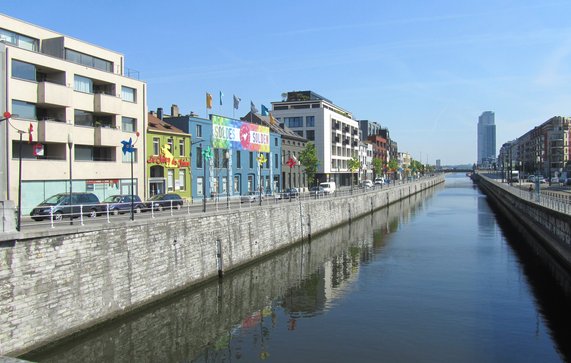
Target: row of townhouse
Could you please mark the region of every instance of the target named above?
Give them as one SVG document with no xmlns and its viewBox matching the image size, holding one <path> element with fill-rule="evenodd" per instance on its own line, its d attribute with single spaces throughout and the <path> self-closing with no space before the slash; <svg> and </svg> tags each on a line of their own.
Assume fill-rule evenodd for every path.
<svg viewBox="0 0 571 363">
<path fill-rule="evenodd" d="M 130 76 L 122 54 L 109 50 L 0 14 L 0 109 L 13 115 L 0 122 L 0 139 L 4 141 L 0 150 L 0 201 L 12 200 L 20 205 L 24 214 L 48 196 L 72 189 L 76 192 L 92 192 L 102 199 L 112 195 L 134 193 L 145 199 L 160 193 L 177 193 L 187 200 L 240 195 L 259 190 L 272 193 L 294 187 L 303 190 L 310 185 L 298 158 L 308 141 L 315 143 L 319 160 L 317 181 L 337 181 L 338 185 L 350 185 L 353 174 L 349 169 L 349 159 L 358 158 L 362 164 L 358 180 L 374 178 L 372 160 L 379 157 L 386 167 L 390 159 L 397 158 L 397 144 L 390 139 L 387 129 L 374 122 L 354 119 L 351 113 L 311 91 L 289 92 L 281 102 L 272 102 L 271 116 L 250 112 L 239 120 L 211 114 L 206 119 L 193 114 L 183 116 L 174 104 L 169 115 L 163 114 L 162 109 L 148 113 L 146 83 Z M 240 142 L 241 130 L 251 130 L 248 134 L 259 139 Z"/>
<path fill-rule="evenodd" d="M 516 139 L 503 144 L 498 155 L 498 163 L 497 167 L 502 170 L 518 170 L 521 175 L 529 175 L 540 174 L 550 178 L 561 176 L 565 171 L 568 175 L 571 171 L 571 148 L 569 142 L 571 138 L 571 117 L 554 116 L 540 125 L 535 127 Z"/>
</svg>

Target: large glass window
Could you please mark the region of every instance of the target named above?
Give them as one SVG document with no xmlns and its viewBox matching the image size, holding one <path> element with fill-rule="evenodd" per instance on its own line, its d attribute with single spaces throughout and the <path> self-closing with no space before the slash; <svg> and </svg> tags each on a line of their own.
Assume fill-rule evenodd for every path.
<svg viewBox="0 0 571 363">
<path fill-rule="evenodd" d="M 35 104 L 17 100 L 12 100 L 12 113 L 16 115 L 20 118 L 25 119 L 36 120 L 36 108 Z"/>
<path fill-rule="evenodd" d="M 91 79 L 77 75 L 75 75 L 74 78 L 74 90 L 80 92 L 89 93 L 93 93 L 93 82 Z"/>
<path fill-rule="evenodd" d="M 287 126 L 291 128 L 298 127 L 303 127 L 303 117 L 286 117 L 285 116 L 284 121 L 286 125 Z"/>
<path fill-rule="evenodd" d="M 136 130 L 136 119 L 134 118 L 126 117 L 122 117 L 122 130 L 125 132 L 135 132 Z"/>
<path fill-rule="evenodd" d="M 314 141 L 315 139 L 315 131 L 313 130 L 306 130 L 306 136 L 307 140 Z"/>
<path fill-rule="evenodd" d="M 306 116 L 306 127 L 314 127 L 315 125 L 315 116 Z"/>
<path fill-rule="evenodd" d="M 4 29 L 0 29 L 0 39 L 8 43 L 16 46 L 20 48 L 29 50 L 34 51 L 38 51 L 38 40 L 33 38 L 29 37 Z"/>
<path fill-rule="evenodd" d="M 77 161 L 115 161 L 115 147 L 97 147 L 82 145 L 74 145 L 74 159 Z"/>
<path fill-rule="evenodd" d="M 109 72 L 113 72 L 113 63 L 102 59 L 98 58 L 82 53 L 68 49 L 65 49 L 65 59 L 72 62 L 87 66 Z"/>
<path fill-rule="evenodd" d="M 74 123 L 75 125 L 84 126 L 88 126 L 93 127 L 94 125 L 94 117 L 92 113 L 86 111 L 75 109 L 74 112 Z"/>
<path fill-rule="evenodd" d="M 122 86 L 121 91 L 121 98 L 125 101 L 132 102 L 136 102 L 136 90 L 133 88 Z"/>
<path fill-rule="evenodd" d="M 36 81 L 36 66 L 32 64 L 23 62 L 13 59 L 12 62 L 12 77 L 17 78 L 33 81 Z"/>
</svg>

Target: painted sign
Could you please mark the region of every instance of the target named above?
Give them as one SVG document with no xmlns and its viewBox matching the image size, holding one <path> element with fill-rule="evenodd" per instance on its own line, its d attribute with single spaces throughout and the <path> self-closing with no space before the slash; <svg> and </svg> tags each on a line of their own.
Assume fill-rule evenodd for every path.
<svg viewBox="0 0 571 363">
<path fill-rule="evenodd" d="M 170 151 L 170 144 L 164 144 L 161 148 L 161 156 L 152 156 L 147 159 L 147 163 L 162 164 L 167 167 L 177 168 L 186 167 L 190 167 L 190 162 L 181 158 L 178 159 L 174 157 Z"/>
<path fill-rule="evenodd" d="M 244 122 L 215 115 L 211 115 L 213 130 L 213 148 L 240 150 L 263 152 L 270 152 L 270 136 L 268 127 Z"/>
</svg>

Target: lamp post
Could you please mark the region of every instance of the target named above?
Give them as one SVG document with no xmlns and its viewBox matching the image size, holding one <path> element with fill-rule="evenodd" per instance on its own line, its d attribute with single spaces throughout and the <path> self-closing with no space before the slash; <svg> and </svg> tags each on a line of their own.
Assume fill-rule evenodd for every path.
<svg viewBox="0 0 571 363">
<path fill-rule="evenodd" d="M 227 173 L 226 178 L 226 187 L 227 205 L 227 209 L 229 209 L 229 199 L 230 183 L 229 164 L 230 158 L 230 154 L 229 150 L 226 150 L 225 154 L 226 162 L 226 169 Z"/>
<path fill-rule="evenodd" d="M 261 207 L 262 203 L 262 193 L 261 176 L 262 166 L 267 160 L 264 154 L 260 152 L 258 157 L 257 159 L 259 167 L 259 186 L 258 184 L 259 190 L 259 204 Z"/>
<path fill-rule="evenodd" d="M 72 156 L 73 138 L 71 133 L 68 133 L 67 138 L 67 142 L 69 150 L 69 182 L 70 186 L 69 191 L 70 216 L 70 225 L 73 225 L 73 216 L 72 207 L 73 209 L 72 200 Z"/>
<path fill-rule="evenodd" d="M 206 174 L 207 166 L 206 162 L 211 158 L 213 153 L 209 146 L 207 146 L 207 148 L 202 151 L 203 163 L 204 170 L 203 193 L 203 212 L 206 212 Z"/>
<path fill-rule="evenodd" d="M 22 171 L 22 136 L 25 131 L 19 130 L 17 130 L 17 131 L 19 135 L 19 169 L 18 190 L 18 207 L 17 224 L 16 228 L 18 232 L 21 230 L 21 193 Z"/>
</svg>

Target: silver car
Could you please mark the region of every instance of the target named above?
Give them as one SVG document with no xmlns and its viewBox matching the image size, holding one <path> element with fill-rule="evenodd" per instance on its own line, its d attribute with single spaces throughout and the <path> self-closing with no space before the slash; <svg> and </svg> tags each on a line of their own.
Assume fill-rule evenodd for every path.
<svg viewBox="0 0 571 363">
<path fill-rule="evenodd" d="M 248 194 L 241 196 L 241 200 L 240 198 L 241 203 L 249 203 L 256 202 L 260 201 L 260 197 L 263 202 L 264 198 L 264 195 L 262 194 L 261 196 L 259 192 L 249 192 Z"/>
</svg>

